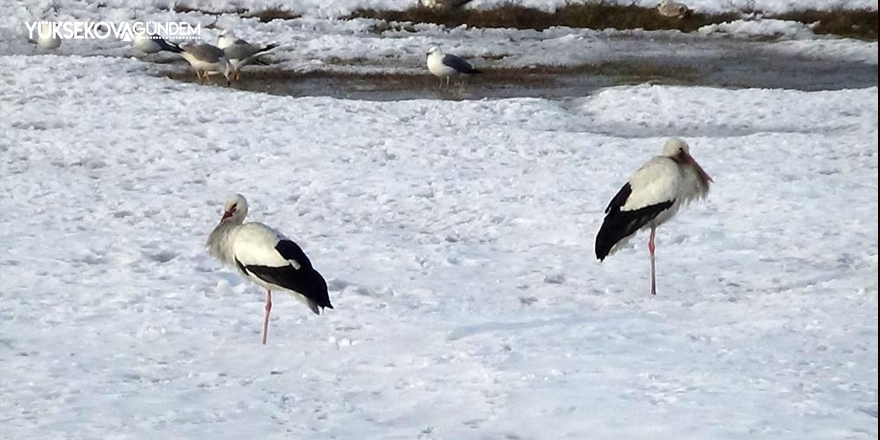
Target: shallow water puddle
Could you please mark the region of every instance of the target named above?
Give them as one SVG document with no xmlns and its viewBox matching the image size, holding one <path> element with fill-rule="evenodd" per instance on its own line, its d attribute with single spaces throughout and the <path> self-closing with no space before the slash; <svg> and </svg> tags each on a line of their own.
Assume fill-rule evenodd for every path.
<svg viewBox="0 0 880 440">
<path fill-rule="evenodd" d="M 242 72 L 242 79 L 231 86 L 241 90 L 288 96 L 326 96 L 340 98 L 383 101 L 415 99 L 438 99 L 467 100 L 527 97 L 558 99 L 587 96 L 597 89 L 618 85 L 651 84 L 745 88 L 791 89 L 808 91 L 849 89 L 878 86 L 878 66 L 858 62 L 844 62 L 837 60 L 814 60 L 797 57 L 733 51 L 710 57 L 650 57 L 640 58 L 629 56 L 624 59 L 577 66 L 542 66 L 527 68 L 486 68 L 483 74 L 455 80 L 448 86 L 430 75 L 384 72 L 356 73 L 332 71 L 299 72 L 271 67 L 249 67 Z M 171 78 L 191 82 L 196 80 L 189 70 L 179 69 L 164 74 Z M 353 67 L 340 60 L 335 65 L 348 68 Z"/>
</svg>

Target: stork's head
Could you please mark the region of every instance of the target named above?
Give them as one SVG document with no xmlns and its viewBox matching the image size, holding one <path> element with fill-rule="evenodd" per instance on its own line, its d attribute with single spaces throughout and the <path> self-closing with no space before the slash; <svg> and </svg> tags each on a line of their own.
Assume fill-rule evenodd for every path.
<svg viewBox="0 0 880 440">
<path fill-rule="evenodd" d="M 230 221 L 230 222 L 241 223 L 247 215 L 248 209 L 248 203 L 244 196 L 240 194 L 236 194 L 229 197 L 224 204 L 224 210 L 221 222 Z"/>
<path fill-rule="evenodd" d="M 662 155 L 671 158 L 680 164 L 693 166 L 699 174 L 702 180 L 708 185 L 708 183 L 713 181 L 712 179 L 702 168 L 690 154 L 688 144 L 683 140 L 679 138 L 671 138 L 665 143 L 663 150 Z"/>
<path fill-rule="evenodd" d="M 687 143 L 683 140 L 679 138 L 670 138 L 665 144 L 663 150 L 663 156 L 674 158 L 681 155 L 689 156 L 689 147 Z"/>
</svg>

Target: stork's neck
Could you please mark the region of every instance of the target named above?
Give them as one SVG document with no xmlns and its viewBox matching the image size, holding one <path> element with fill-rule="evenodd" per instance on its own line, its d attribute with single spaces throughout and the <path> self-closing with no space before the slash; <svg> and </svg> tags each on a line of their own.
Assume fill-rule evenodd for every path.
<svg viewBox="0 0 880 440">
<path fill-rule="evenodd" d="M 232 237 L 235 231 L 242 223 L 242 219 L 238 219 L 230 217 L 222 220 L 212 231 L 209 236 L 206 245 L 209 254 L 218 259 L 228 266 L 234 265 L 234 257 L 231 247 Z"/>
</svg>

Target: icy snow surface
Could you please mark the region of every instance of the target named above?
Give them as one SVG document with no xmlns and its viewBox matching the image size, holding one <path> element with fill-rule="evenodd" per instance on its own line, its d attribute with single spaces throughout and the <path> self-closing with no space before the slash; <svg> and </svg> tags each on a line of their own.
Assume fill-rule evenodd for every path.
<svg viewBox="0 0 880 440">
<path fill-rule="evenodd" d="M 303 0 L 295 1 L 269 0 L 234 0 L 221 2 L 216 0 L 149 0 L 134 2 L 130 0 L 105 0 L 98 2 L 87 0 L 16 0 L 24 7 L 35 10 L 50 9 L 54 3 L 59 9 L 73 9 L 93 11 L 111 10 L 124 6 L 134 10 L 145 11 L 156 8 L 167 8 L 176 4 L 190 8 L 217 11 L 283 9 L 302 14 L 316 17 L 333 18 L 344 16 L 359 8 L 367 8 L 383 10 L 398 10 L 416 6 L 420 0 Z M 799 10 L 878 9 L 878 0 L 675 0 L 693 10 L 703 13 L 715 13 L 735 11 L 762 11 L 766 13 L 781 13 Z M 553 11 L 568 4 L 597 3 L 599 0 L 514 0 L 516 4 L 548 11 Z M 601 0 L 607 4 L 634 5 L 647 8 L 654 8 L 660 4 L 660 0 Z M 472 0 L 467 8 L 487 9 L 511 2 L 511 0 Z"/>
<path fill-rule="evenodd" d="M 2 56 L 7 76 L 0 85 L 2 178 L 0 340 L 0 437 L 11 439 L 287 438 L 394 439 L 596 439 L 877 438 L 877 88 L 831 92 L 633 86 L 607 89 L 591 97 L 573 100 L 422 101 L 376 102 L 268 96 L 156 78 L 138 60 L 46 56 Z M 297 239 L 329 282 L 335 309 L 315 317 L 290 296 L 276 297 L 268 347 L 259 345 L 263 293 L 213 261 L 203 251 L 204 238 L 219 218 L 222 199 L 234 190 L 250 197 L 253 218 L 277 227 Z M 708 200 L 693 206 L 659 231 L 659 296 L 648 296 L 648 262 L 643 235 L 601 265 L 591 255 L 605 205 L 632 170 L 654 154 L 670 134 L 687 138 L 696 157 L 716 181 Z"/>
<path fill-rule="evenodd" d="M 118 41 L 67 41 L 54 55 L 37 51 L 24 41 L 22 22 L 44 13 L 52 2 L 0 2 L 0 333 L 0 439 L 349 439 L 541 440 L 876 439 L 878 434 L 878 88 L 818 92 L 641 85 L 607 88 L 585 98 L 378 102 L 267 95 L 169 80 L 156 74 L 165 67 L 131 58 L 130 48 Z M 387 69 L 418 69 L 424 48 L 436 42 L 469 55 L 505 55 L 498 65 L 575 64 L 613 59 L 623 52 L 655 57 L 684 49 L 698 55 L 715 51 L 713 36 L 555 29 L 539 32 L 418 26 L 418 32 L 373 36 L 368 20 L 323 20 L 362 5 L 397 7 L 391 0 L 311 0 L 294 3 L 312 14 L 302 19 L 267 23 L 226 15 L 217 22 L 254 41 L 285 43 L 275 54 L 283 68 L 310 69 L 332 57 L 390 59 Z M 230 192 L 243 192 L 251 203 L 251 219 L 272 225 L 297 240 L 328 280 L 335 309 L 316 317 L 291 296 L 276 294 L 268 346 L 259 345 L 264 293 L 212 259 L 204 252 L 204 242 Z M 608 201 L 636 168 L 658 152 L 668 136 L 682 136 L 715 182 L 707 200 L 692 205 L 658 231 L 658 296 L 650 297 L 646 235 L 599 265 L 592 246 Z M 760 49 L 812 58 L 877 63 L 877 44 L 814 36 L 802 27 L 768 21 L 764 27 L 741 21 L 703 31 L 765 36 L 775 25 L 782 38 Z M 58 0 L 60 18 L 122 20 L 214 20 L 201 14 L 161 12 L 168 2 L 89 2 Z M 806 2 L 757 0 L 764 9 L 877 7 L 876 1 L 813 0 Z M 685 3 L 708 11 L 742 7 L 749 2 L 696 0 Z M 282 4 L 276 1 L 239 1 L 230 4 L 256 9 Z"/>
</svg>

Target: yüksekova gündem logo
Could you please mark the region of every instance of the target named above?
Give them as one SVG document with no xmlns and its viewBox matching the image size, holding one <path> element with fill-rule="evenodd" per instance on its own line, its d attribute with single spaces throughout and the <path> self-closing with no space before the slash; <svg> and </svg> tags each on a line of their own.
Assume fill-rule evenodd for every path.
<svg viewBox="0 0 880 440">
<path fill-rule="evenodd" d="M 151 39 L 163 37 L 173 39 L 199 39 L 201 35 L 201 24 L 194 25 L 184 22 L 121 22 L 61 21 L 40 21 L 25 23 L 32 40 L 39 38 L 44 39 L 101 39 L 114 38 L 124 41 L 133 41 L 136 35 Z"/>
</svg>

